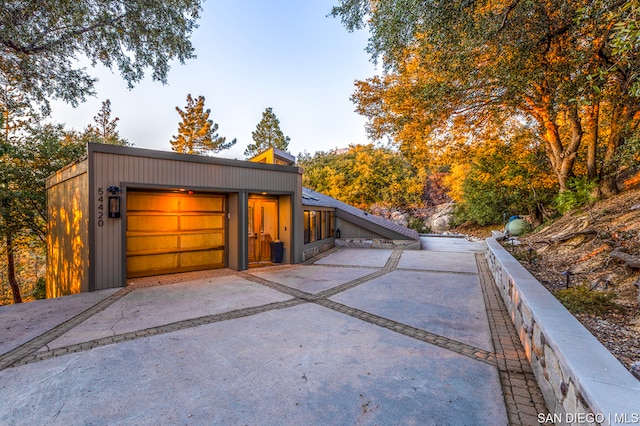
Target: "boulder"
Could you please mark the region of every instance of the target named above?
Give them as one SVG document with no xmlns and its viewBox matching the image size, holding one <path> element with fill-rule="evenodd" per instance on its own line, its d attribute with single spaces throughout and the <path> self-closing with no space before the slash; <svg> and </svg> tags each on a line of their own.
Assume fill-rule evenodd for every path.
<svg viewBox="0 0 640 426">
<path fill-rule="evenodd" d="M 453 218 L 453 213 L 454 207 L 453 203 L 448 203 L 436 206 L 436 212 L 429 217 L 428 222 L 429 227 L 433 233 L 442 233 L 449 230 L 451 222 Z"/>
<path fill-rule="evenodd" d="M 406 227 L 408 227 L 408 221 L 406 215 L 398 211 L 393 211 L 390 216 L 390 220 L 399 225 Z"/>
</svg>

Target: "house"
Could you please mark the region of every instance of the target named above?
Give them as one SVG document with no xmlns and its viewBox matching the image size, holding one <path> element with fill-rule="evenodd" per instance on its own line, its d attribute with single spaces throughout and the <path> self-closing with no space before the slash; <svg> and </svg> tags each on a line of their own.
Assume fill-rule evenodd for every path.
<svg viewBox="0 0 640 426">
<path fill-rule="evenodd" d="M 294 165 L 295 157 L 279 150 L 271 149 L 249 161 L 235 160 L 101 144 L 88 144 L 87 158 L 62 169 L 47 179 L 48 226 L 47 247 L 47 297 L 126 286 L 127 278 L 218 268 L 245 270 L 253 265 L 271 262 L 271 243 L 283 243 L 282 263 L 299 263 L 332 247 L 339 241 L 373 241 L 390 243 L 394 240 L 416 244 L 418 233 L 302 187 L 302 170 Z"/>
</svg>

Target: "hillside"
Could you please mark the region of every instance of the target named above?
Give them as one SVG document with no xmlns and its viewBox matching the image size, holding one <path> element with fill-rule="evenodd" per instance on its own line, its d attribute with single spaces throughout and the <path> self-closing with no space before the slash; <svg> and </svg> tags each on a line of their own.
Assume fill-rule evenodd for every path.
<svg viewBox="0 0 640 426">
<path fill-rule="evenodd" d="M 606 306 L 606 312 L 600 313 L 595 312 L 598 305 L 588 308 L 591 313 L 573 313 L 628 369 L 632 363 L 640 361 L 640 294 L 637 285 L 640 280 L 640 269 L 630 267 L 618 258 L 627 255 L 637 256 L 640 262 L 640 187 L 625 192 L 615 197 L 595 203 L 590 210 L 586 208 L 570 212 L 550 224 L 519 238 L 520 244 L 515 246 L 505 245 L 514 255 L 546 288 L 555 293 L 566 287 L 566 276 L 561 273 L 568 270 L 573 274 L 570 278 L 570 286 L 584 286 L 592 292 L 581 293 L 589 298 L 597 292 L 611 292 L 615 295 L 613 308 Z"/>
</svg>

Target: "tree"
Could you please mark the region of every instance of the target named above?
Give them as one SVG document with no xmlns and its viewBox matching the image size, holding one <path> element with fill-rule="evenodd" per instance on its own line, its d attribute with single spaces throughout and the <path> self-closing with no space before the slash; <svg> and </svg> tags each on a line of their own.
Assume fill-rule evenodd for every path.
<svg viewBox="0 0 640 426">
<path fill-rule="evenodd" d="M 303 185 L 317 191 L 363 209 L 370 209 L 374 204 L 382 207 L 410 209 L 421 205 L 421 197 L 424 187 L 424 179 L 413 166 L 397 151 L 368 144 L 370 145 L 352 145 L 344 152 L 317 153 L 313 156 L 299 156 L 298 163 L 304 168 Z"/>
<path fill-rule="evenodd" d="M 343 0 L 332 10 L 350 30 L 367 26 L 371 33 L 368 48 L 374 59 L 383 58 L 386 74 L 360 83 L 356 94 L 359 110 L 369 117 L 376 130 L 398 138 L 407 150 L 437 142 L 451 125 L 464 126 L 472 133 L 505 116 L 534 121 L 561 190 L 566 190 L 582 146 L 588 145 L 587 168 L 600 179 L 602 191 L 606 194 L 615 193 L 616 155 L 639 124 L 640 100 L 634 92 L 640 77 L 638 39 L 620 49 L 615 49 L 615 29 L 633 21 L 637 0 L 617 1 L 557 0 L 542 2 L 445 2 L 406 0 Z"/>
<path fill-rule="evenodd" d="M 103 101 L 101 109 L 94 118 L 95 125 L 89 124 L 80 138 L 84 143 L 89 142 L 110 144 L 115 145 L 128 146 L 131 144 L 125 139 L 121 138 L 117 129 L 118 116 L 112 119 L 111 116 L 110 100 Z"/>
<path fill-rule="evenodd" d="M 181 153 L 201 155 L 210 152 L 219 152 L 232 146 L 236 143 L 236 139 L 226 143 L 226 137 L 219 137 L 216 132 L 218 129 L 218 124 L 209 119 L 210 113 L 210 109 L 204 110 L 205 97 L 200 96 L 195 101 L 190 94 L 187 97 L 187 104 L 184 111 L 177 107 L 176 110 L 180 115 L 182 120 L 179 124 L 178 133 L 170 142 L 172 146 L 172 150 Z"/>
<path fill-rule="evenodd" d="M 93 94 L 95 81 L 76 60 L 81 54 L 88 58 L 92 66 L 100 63 L 109 68 L 117 67 L 129 87 L 143 78 L 146 69 L 151 68 L 153 79 L 165 83 L 171 61 L 176 59 L 181 63 L 193 57 L 193 48 L 189 39 L 201 11 L 200 0 L 133 0 L 127 1 L 105 0 L 101 1 L 85 0 L 51 0 L 47 1 L 28 0 L 3 2 L 0 8 L 0 83 L 10 82 L 31 101 L 43 105 L 44 110 L 48 111 L 48 97 L 61 99 L 75 106 L 87 96 Z"/>
<path fill-rule="evenodd" d="M 0 103 L 2 110 L 2 138 L 0 144 L 0 154 L 1 158 L 0 167 L 0 229 L 6 249 L 7 275 L 9 285 L 12 291 L 14 303 L 21 303 L 22 299 L 15 271 L 15 239 L 25 226 L 25 212 L 20 206 L 24 198 L 24 192 L 21 163 L 23 158 L 20 148 L 23 144 L 30 125 L 34 120 L 34 116 L 30 110 L 28 100 L 10 84 L 3 84 L 2 89 Z M 31 210 L 26 215 L 30 216 Z"/>
<path fill-rule="evenodd" d="M 261 153 L 270 148 L 273 147 L 286 152 L 288 149 L 290 138 L 284 135 L 280 128 L 279 120 L 273 112 L 271 107 L 268 107 L 263 113 L 261 121 L 257 124 L 256 129 L 252 134 L 253 144 L 248 145 L 244 153 L 245 157 L 250 158 Z"/>
<path fill-rule="evenodd" d="M 2 142 L 2 160 L 0 164 L 0 233 L 4 240 L 7 264 L 7 276 L 13 295 L 14 303 L 21 303 L 22 299 L 19 282 L 16 277 L 16 267 L 15 254 L 21 240 L 36 240 L 38 245 L 45 245 L 46 223 L 46 204 L 45 179 L 63 166 L 79 159 L 85 154 L 85 147 L 73 138 L 67 138 L 61 125 L 43 125 L 24 119 L 18 120 L 5 120 L 5 130 Z M 10 117 L 5 110 L 5 117 Z"/>
<path fill-rule="evenodd" d="M 450 187 L 450 194 L 456 202 L 456 222 L 470 221 L 481 225 L 500 224 L 504 216 L 528 214 L 533 225 L 541 224 L 549 207 L 553 202 L 554 196 L 557 192 L 557 186 L 548 160 L 544 154 L 542 145 L 526 129 L 519 129 L 514 135 L 503 132 L 487 135 L 481 144 L 473 144 L 465 150 L 465 156 L 453 166 L 451 172 L 445 179 Z"/>
</svg>

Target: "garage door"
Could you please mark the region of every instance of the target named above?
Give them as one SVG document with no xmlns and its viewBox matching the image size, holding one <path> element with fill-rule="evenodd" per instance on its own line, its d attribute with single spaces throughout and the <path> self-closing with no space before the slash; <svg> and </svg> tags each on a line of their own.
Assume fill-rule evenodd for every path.
<svg viewBox="0 0 640 426">
<path fill-rule="evenodd" d="M 225 196 L 214 194 L 165 193 L 159 192 L 137 192 L 129 191 L 127 197 L 127 274 L 128 278 L 224 267 L 225 217 Z"/>
</svg>

